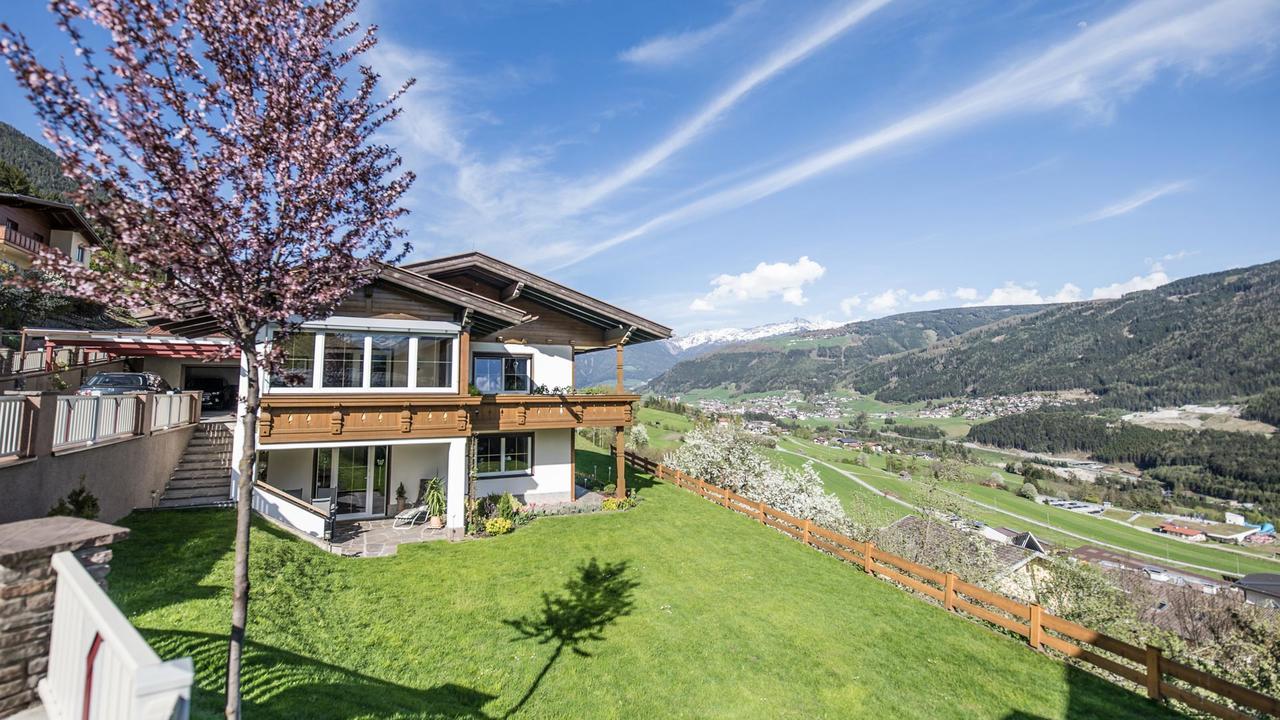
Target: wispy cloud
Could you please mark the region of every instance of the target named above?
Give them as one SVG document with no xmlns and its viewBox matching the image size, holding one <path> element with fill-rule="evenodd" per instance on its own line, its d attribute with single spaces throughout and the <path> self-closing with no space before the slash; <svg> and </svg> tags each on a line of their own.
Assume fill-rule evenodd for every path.
<svg viewBox="0 0 1280 720">
<path fill-rule="evenodd" d="M 753 270 L 734 275 L 722 274 L 714 278 L 711 282 L 713 289 L 705 295 L 694 300 L 690 306 L 690 310 L 703 312 L 715 310 L 727 303 L 741 303 L 778 297 L 784 302 L 798 307 L 808 302 L 804 295 L 804 286 L 813 283 L 825 273 L 825 267 L 804 255 L 794 263 L 782 262 L 770 263 L 760 262 Z"/>
<path fill-rule="evenodd" d="M 838 12 L 822 18 L 816 23 L 739 76 L 698 111 L 660 141 L 613 172 L 567 192 L 562 199 L 562 211 L 566 216 L 579 212 L 649 173 L 677 152 L 689 145 L 750 93 L 841 35 L 892 0 L 864 0 L 846 5 Z"/>
<path fill-rule="evenodd" d="M 1127 214 L 1132 212 L 1164 196 L 1183 191 L 1190 187 L 1191 180 L 1182 180 L 1168 183 L 1140 191 L 1115 203 L 1102 208 L 1082 218 L 1081 223 L 1091 223 Z"/>
<path fill-rule="evenodd" d="M 1138 2 L 1032 58 L 1013 65 L 925 109 L 871 133 L 855 137 L 749 181 L 743 182 L 663 213 L 599 243 L 585 247 L 563 264 L 570 264 L 653 231 L 751 203 L 881 150 L 1007 114 L 1070 106 L 1080 107 L 1093 116 L 1107 118 L 1116 103 L 1153 80 L 1163 70 L 1176 70 L 1186 74 L 1205 74 L 1215 71 L 1228 57 L 1259 47 L 1267 49 L 1280 27 L 1280 4 L 1264 0 L 1150 0 Z M 614 176 L 621 179 L 631 176 L 629 171 Z M 633 167 L 644 168 L 648 162 L 637 162 Z M 614 185 L 610 181 L 602 186 L 606 191 Z"/>
<path fill-rule="evenodd" d="M 1002 286 L 994 289 L 983 299 L 966 303 L 966 306 L 987 306 L 1020 305 L 1074 302 L 1083 299 L 1083 292 L 1080 287 L 1072 283 L 1066 283 L 1055 293 L 1048 295 L 1042 295 L 1036 287 L 1024 285 L 1009 280 Z"/>
<path fill-rule="evenodd" d="M 705 28 L 658 36 L 647 40 L 620 53 L 618 59 L 631 64 L 647 66 L 666 66 L 686 58 L 724 35 L 759 8 L 764 0 L 753 0 L 735 6 L 729 16 L 718 22 Z"/>
</svg>

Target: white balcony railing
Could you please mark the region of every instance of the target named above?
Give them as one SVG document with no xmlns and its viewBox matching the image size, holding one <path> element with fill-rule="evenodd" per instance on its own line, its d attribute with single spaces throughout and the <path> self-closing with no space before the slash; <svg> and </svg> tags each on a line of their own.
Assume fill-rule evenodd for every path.
<svg viewBox="0 0 1280 720">
<path fill-rule="evenodd" d="M 152 431 L 192 423 L 199 400 L 199 393 L 184 393 L 182 394 L 155 394 L 154 399 L 154 405 L 152 420 Z"/>
<path fill-rule="evenodd" d="M 22 450 L 26 412 L 26 398 L 19 396 L 2 396 L 0 400 L 0 457 L 16 455 Z"/>
<path fill-rule="evenodd" d="M 136 433 L 140 416 L 140 406 L 146 396 L 139 394 L 109 396 L 62 396 L 57 399 L 53 445 L 55 449 L 71 445 L 89 444 Z"/>
<path fill-rule="evenodd" d="M 47 677 L 39 683 L 38 691 L 49 720 L 110 720 L 126 718 L 134 720 L 187 720 L 194 667 L 190 658 L 162 661 L 69 551 L 52 556 L 52 565 L 57 574 L 57 581 Z"/>
</svg>

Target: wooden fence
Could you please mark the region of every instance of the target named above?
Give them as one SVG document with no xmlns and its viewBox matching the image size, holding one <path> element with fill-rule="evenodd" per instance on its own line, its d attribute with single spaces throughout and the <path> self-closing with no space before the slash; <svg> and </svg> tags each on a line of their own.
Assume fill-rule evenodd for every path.
<svg viewBox="0 0 1280 720">
<path fill-rule="evenodd" d="M 873 541 L 857 541 L 707 482 L 627 451 L 626 460 L 637 469 L 694 492 L 722 506 L 751 517 L 808 545 L 858 566 L 868 574 L 891 580 L 901 586 L 937 600 L 948 610 L 962 612 L 1026 638 L 1029 645 L 1036 650 L 1051 650 L 1081 660 L 1145 688 L 1151 699 L 1171 698 L 1215 717 L 1235 720 L 1252 717 L 1217 700 L 1193 693 L 1189 688 L 1202 689 L 1254 711 L 1280 717 L 1280 700 L 1163 657 L 1160 648 L 1149 646 L 1142 648 L 1044 612 L 1039 605 L 1023 603 L 966 582 L 951 573 L 943 573 L 877 548 Z M 1186 684 L 1167 683 L 1166 678 Z"/>
</svg>

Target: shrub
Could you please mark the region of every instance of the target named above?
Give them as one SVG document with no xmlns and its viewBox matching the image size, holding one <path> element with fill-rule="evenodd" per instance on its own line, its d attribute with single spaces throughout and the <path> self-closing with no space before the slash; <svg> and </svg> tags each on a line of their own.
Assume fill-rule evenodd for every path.
<svg viewBox="0 0 1280 720">
<path fill-rule="evenodd" d="M 521 505 L 509 492 L 500 497 L 496 504 L 496 509 L 499 516 L 509 521 L 513 521 L 521 509 Z"/>
<path fill-rule="evenodd" d="M 84 477 L 82 474 L 79 486 L 71 491 L 57 502 L 48 512 L 48 516 L 69 516 L 87 519 L 96 519 L 100 511 L 99 501 L 84 485 Z"/>
<path fill-rule="evenodd" d="M 427 481 L 424 488 L 420 490 L 420 498 L 426 508 L 429 515 L 434 516 L 443 516 L 446 511 L 446 499 L 441 479 L 437 477 Z"/>
<path fill-rule="evenodd" d="M 602 493 L 606 495 L 613 495 L 616 491 L 616 484 L 610 483 L 604 486 Z"/>
<path fill-rule="evenodd" d="M 485 532 L 490 535 L 502 535 L 512 532 L 514 528 L 514 523 L 509 519 L 502 517 L 495 517 L 487 520 L 484 524 Z"/>
<path fill-rule="evenodd" d="M 636 506 L 636 500 L 631 497 L 622 498 L 614 497 L 609 497 L 604 500 L 602 504 L 602 509 L 606 511 L 626 510 Z"/>
<path fill-rule="evenodd" d="M 627 444 L 634 448 L 643 448 L 649 445 L 650 439 L 647 427 L 643 424 L 637 423 L 631 427 L 628 433 L 627 440 Z"/>
<path fill-rule="evenodd" d="M 1033 483 L 1027 482 L 1022 485 L 1018 491 L 1018 495 L 1024 498 L 1032 500 L 1036 500 L 1039 496 L 1039 492 L 1036 486 Z"/>
</svg>

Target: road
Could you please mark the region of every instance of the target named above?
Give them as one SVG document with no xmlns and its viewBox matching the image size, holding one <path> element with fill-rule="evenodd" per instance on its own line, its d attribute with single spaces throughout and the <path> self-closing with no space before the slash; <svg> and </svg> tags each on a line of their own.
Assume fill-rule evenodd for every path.
<svg viewBox="0 0 1280 720">
<path fill-rule="evenodd" d="M 945 493 L 977 506 L 1017 518 L 1024 522 L 1084 541 L 1089 544 L 1119 551 L 1128 555 L 1157 561 L 1161 563 L 1173 563 L 1181 566 L 1218 574 L 1240 575 L 1241 573 L 1218 567 L 1205 566 L 1183 561 L 1172 561 L 1167 558 L 1134 550 L 1130 548 L 1105 542 L 1092 537 L 1082 535 L 1021 515 L 1013 513 L 1006 509 L 985 503 L 953 491 L 942 489 Z M 777 451 L 801 457 L 822 465 L 835 471 L 875 493 L 912 510 L 920 509 L 906 501 L 889 495 L 851 473 L 833 464 L 803 453 L 785 449 L 779 446 Z M 1256 555 L 1244 554 L 1252 559 L 1259 559 Z M 1218 548 L 1224 551 L 1231 552 L 1230 548 Z"/>
</svg>

